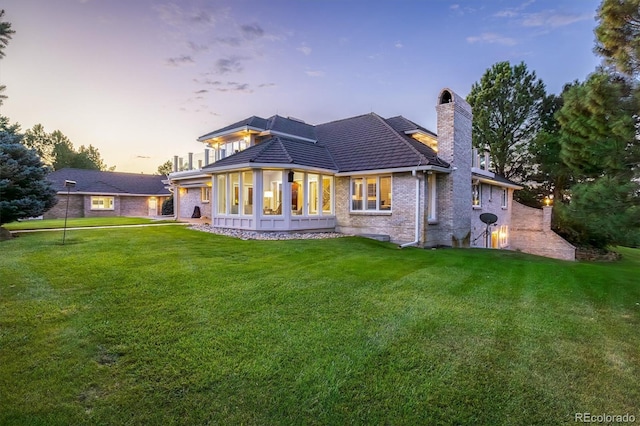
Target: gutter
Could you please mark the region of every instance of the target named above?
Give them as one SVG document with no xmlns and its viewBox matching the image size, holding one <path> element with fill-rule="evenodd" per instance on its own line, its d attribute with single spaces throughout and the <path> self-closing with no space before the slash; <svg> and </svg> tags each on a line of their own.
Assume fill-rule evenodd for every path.
<svg viewBox="0 0 640 426">
<path fill-rule="evenodd" d="M 417 246 L 419 242 L 419 221 L 420 213 L 419 215 L 420 201 L 420 181 L 417 173 L 417 169 L 412 170 L 412 176 L 416 177 L 415 183 L 416 181 L 416 190 L 415 197 L 416 201 L 415 210 L 415 241 L 399 245 L 398 248 L 401 249 L 411 246 Z"/>
</svg>

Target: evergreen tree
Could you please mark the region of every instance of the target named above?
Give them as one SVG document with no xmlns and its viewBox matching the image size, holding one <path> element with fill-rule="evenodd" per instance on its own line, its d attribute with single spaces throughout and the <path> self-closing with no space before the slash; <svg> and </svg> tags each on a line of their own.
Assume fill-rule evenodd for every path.
<svg viewBox="0 0 640 426">
<path fill-rule="evenodd" d="M 39 216 L 55 205 L 56 201 L 55 193 L 46 177 L 48 170 L 42 163 L 34 151 L 28 149 L 20 143 L 21 135 L 3 131 L 0 134 L 0 225 L 24 218 Z"/>
<path fill-rule="evenodd" d="M 505 177 L 521 182 L 526 182 L 531 172 L 530 166 L 531 162 L 530 145 L 540 126 L 540 116 L 545 93 L 545 87 L 542 81 L 536 77 L 535 72 L 529 72 L 524 62 L 512 67 L 509 62 L 498 62 L 486 71 L 479 82 L 474 83 L 467 99 L 473 110 L 473 143 L 476 148 L 489 150 L 494 170 Z"/>
<path fill-rule="evenodd" d="M 637 119 L 635 113 L 638 109 L 637 101 L 633 93 L 633 86 L 630 82 L 611 74 L 595 73 L 584 83 L 575 83 L 567 88 L 563 95 L 564 105 L 555 116 L 561 125 L 559 142 L 561 146 L 560 155 L 573 174 L 576 183 L 571 189 L 570 205 L 560 211 L 563 222 L 576 243 L 602 247 L 612 244 L 635 245 L 640 225 L 640 188 L 637 177 L 640 165 L 640 146 L 637 139 Z"/>
<path fill-rule="evenodd" d="M 595 31 L 597 38 L 595 51 L 606 59 L 607 63 L 614 66 L 620 71 L 628 75 L 638 75 L 640 71 L 640 0 L 604 0 L 598 11 L 598 25 Z"/>
</svg>

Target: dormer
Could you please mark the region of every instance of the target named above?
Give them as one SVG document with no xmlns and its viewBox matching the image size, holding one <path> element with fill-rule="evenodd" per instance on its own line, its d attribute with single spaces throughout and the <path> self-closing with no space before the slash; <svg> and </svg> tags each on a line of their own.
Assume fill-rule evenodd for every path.
<svg viewBox="0 0 640 426">
<path fill-rule="evenodd" d="M 409 136 L 432 149 L 437 153 L 438 151 L 438 146 L 437 139 L 435 135 L 431 133 L 421 129 L 411 129 L 413 130 L 408 130 L 403 133 Z"/>
</svg>

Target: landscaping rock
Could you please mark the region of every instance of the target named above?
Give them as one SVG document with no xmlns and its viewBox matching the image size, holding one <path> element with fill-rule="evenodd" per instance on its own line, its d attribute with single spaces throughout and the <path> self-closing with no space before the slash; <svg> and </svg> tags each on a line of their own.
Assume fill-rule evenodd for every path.
<svg viewBox="0 0 640 426">
<path fill-rule="evenodd" d="M 206 224 L 195 224 L 190 226 L 190 229 L 227 236 L 244 240 L 280 240 L 303 239 L 317 239 L 338 238 L 348 236 L 345 234 L 330 232 L 308 232 L 304 233 L 298 232 L 261 232 L 222 228 L 216 228 Z"/>
<path fill-rule="evenodd" d="M 10 231 L 2 227 L 0 227 L 0 241 L 8 240 L 13 238 L 13 237 Z"/>
</svg>

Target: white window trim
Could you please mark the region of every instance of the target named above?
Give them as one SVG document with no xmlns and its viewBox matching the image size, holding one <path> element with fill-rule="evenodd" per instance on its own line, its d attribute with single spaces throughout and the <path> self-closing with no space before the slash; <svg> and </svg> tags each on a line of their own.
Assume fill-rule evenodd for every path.
<svg viewBox="0 0 640 426">
<path fill-rule="evenodd" d="M 204 203 L 209 203 L 211 198 L 211 190 L 212 189 L 207 186 L 200 188 L 200 194 L 201 202 Z"/>
<path fill-rule="evenodd" d="M 390 178 L 390 193 L 393 194 L 393 180 L 392 175 L 384 175 L 364 175 L 350 178 L 349 187 L 349 212 L 355 214 L 391 214 L 393 210 L 393 195 L 391 198 L 391 204 L 390 209 L 380 209 L 380 178 Z M 372 178 L 376 178 L 376 209 L 365 209 L 367 187 L 366 180 Z M 354 179 L 358 179 L 362 180 L 363 184 L 362 204 L 363 208 L 361 209 L 353 209 L 353 183 Z"/>
<path fill-rule="evenodd" d="M 428 212 L 428 218 L 427 216 L 428 223 L 438 223 L 437 206 L 437 179 L 435 173 L 430 173 L 432 174 L 428 174 L 427 180 L 428 202 L 427 206 Z"/>
<path fill-rule="evenodd" d="M 91 205 L 90 210 L 95 211 L 114 211 L 115 209 L 115 197 L 111 196 L 91 196 L 90 203 Z M 93 204 L 94 199 L 110 199 L 111 201 L 111 208 L 94 208 L 94 202 Z"/>
<path fill-rule="evenodd" d="M 501 206 L 503 210 L 509 209 L 508 208 L 509 193 L 508 188 L 502 188 L 501 199 Z"/>
<path fill-rule="evenodd" d="M 472 205 L 473 209 L 481 209 L 482 207 L 482 185 L 481 181 L 476 183 L 472 184 Z M 474 199 L 473 198 L 473 187 L 476 186 L 477 184 L 478 190 L 478 204 L 473 204 Z"/>
</svg>

